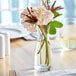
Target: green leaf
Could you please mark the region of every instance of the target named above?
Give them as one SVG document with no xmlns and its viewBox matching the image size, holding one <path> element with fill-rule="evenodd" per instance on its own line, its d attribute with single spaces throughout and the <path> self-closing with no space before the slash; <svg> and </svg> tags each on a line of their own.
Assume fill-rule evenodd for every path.
<svg viewBox="0 0 76 76">
<path fill-rule="evenodd" d="M 59 16 L 60 15 L 59 12 L 53 12 L 55 17 Z"/>
<path fill-rule="evenodd" d="M 56 34 L 56 28 L 60 28 L 64 25 L 60 22 L 55 20 L 53 21 L 51 21 L 49 25 L 50 25 L 49 32 L 49 34 Z"/>
<path fill-rule="evenodd" d="M 48 4 L 50 4 L 50 0 L 46 0 L 48 1 Z"/>
<path fill-rule="evenodd" d="M 49 30 L 49 34 L 56 34 L 56 29 L 51 23 Z"/>
<path fill-rule="evenodd" d="M 50 0 L 43 0 L 48 6 L 50 4 Z"/>
<path fill-rule="evenodd" d="M 53 22 L 52 20 L 52 25 L 58 28 L 60 28 L 64 25 L 60 22 L 55 20 Z"/>
</svg>

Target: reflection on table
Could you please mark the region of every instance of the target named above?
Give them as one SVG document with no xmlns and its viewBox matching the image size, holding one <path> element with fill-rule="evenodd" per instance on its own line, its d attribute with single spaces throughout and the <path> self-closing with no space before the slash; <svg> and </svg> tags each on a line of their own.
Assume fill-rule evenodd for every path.
<svg viewBox="0 0 76 76">
<path fill-rule="evenodd" d="M 38 76 L 35 74 L 37 74 L 33 68 L 34 64 L 34 54 L 36 41 L 27 41 L 23 39 L 13 39 L 15 40 L 11 40 L 11 53 L 10 57 L 9 57 L 7 57 L 4 59 L 0 59 L 0 68 L 1 66 L 0 71 L 0 75 L 7 76 L 8 76 L 8 73 L 10 69 L 12 70 L 16 70 L 17 72 L 18 74 L 18 72 L 26 75 L 27 76 L 35 76 L 33 75 Z M 56 51 L 52 51 L 52 67 L 50 71 L 58 70 L 67 69 L 75 69 L 76 67 L 76 50 L 68 50 L 68 51 L 64 49 L 59 49 L 59 52 L 58 50 Z M 44 73 L 37 73 L 40 74 L 39 76 L 43 74 Z M 9 58 L 10 58 L 10 62 L 9 59 Z M 4 75 L 5 74 L 7 75 Z"/>
</svg>

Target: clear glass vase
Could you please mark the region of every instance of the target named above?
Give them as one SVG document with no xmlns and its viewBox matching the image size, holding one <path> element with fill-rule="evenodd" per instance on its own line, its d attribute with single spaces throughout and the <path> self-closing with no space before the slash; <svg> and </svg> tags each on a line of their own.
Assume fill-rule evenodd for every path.
<svg viewBox="0 0 76 76">
<path fill-rule="evenodd" d="M 38 32 L 39 35 L 38 36 L 36 44 L 35 55 L 34 66 L 35 70 L 40 71 L 49 71 L 51 67 L 51 56 L 50 43 L 48 36 L 47 34 L 45 38 L 43 34 Z"/>
</svg>

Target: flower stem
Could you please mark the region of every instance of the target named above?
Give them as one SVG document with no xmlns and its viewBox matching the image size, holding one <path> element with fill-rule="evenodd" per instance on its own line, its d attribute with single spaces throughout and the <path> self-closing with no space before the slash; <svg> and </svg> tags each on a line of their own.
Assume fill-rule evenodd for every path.
<svg viewBox="0 0 76 76">
<path fill-rule="evenodd" d="M 44 44 L 44 40 L 42 40 L 40 46 L 39 50 L 37 54 L 39 54 Z"/>
<path fill-rule="evenodd" d="M 42 64 L 42 55 L 40 50 L 40 64 Z"/>
<path fill-rule="evenodd" d="M 41 44 L 39 49 L 38 54 L 40 53 L 40 65 L 42 63 L 42 59 L 41 54 L 42 56 L 41 51 L 42 49 L 45 44 L 45 64 L 47 67 L 50 63 L 50 54 L 49 47 L 48 38 L 47 33 L 48 35 L 48 31 L 45 31 L 48 29 L 48 25 L 47 28 L 45 25 L 43 28 L 39 26 L 40 29 L 42 33 L 44 39 L 43 40 L 42 42 L 41 40 Z"/>
<path fill-rule="evenodd" d="M 48 39 L 46 35 L 45 39 L 45 43 L 46 49 L 46 57 L 45 64 L 48 66 L 50 64 L 50 60 L 49 57 L 50 59 L 49 54 L 49 50 L 48 43 Z"/>
</svg>

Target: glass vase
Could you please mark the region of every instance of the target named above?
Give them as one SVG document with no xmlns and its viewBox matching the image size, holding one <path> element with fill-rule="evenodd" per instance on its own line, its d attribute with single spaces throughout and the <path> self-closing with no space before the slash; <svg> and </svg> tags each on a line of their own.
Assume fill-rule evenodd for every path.
<svg viewBox="0 0 76 76">
<path fill-rule="evenodd" d="M 43 34 L 38 32 L 39 35 L 38 36 L 36 44 L 35 55 L 34 66 L 35 70 L 40 71 L 49 71 L 51 67 L 51 56 L 50 43 L 48 36 L 49 35 L 44 36 Z"/>
</svg>

